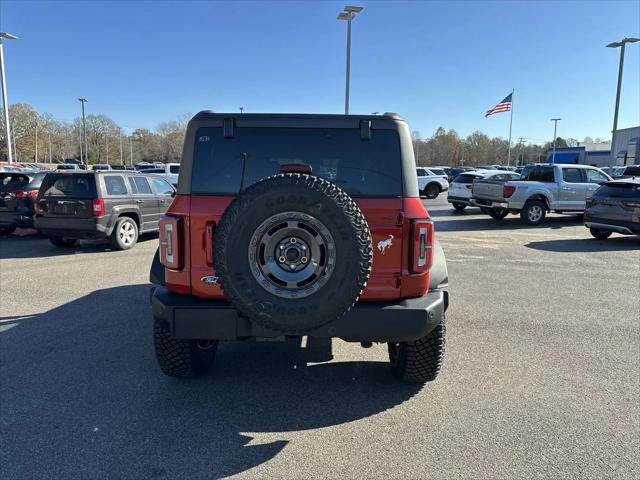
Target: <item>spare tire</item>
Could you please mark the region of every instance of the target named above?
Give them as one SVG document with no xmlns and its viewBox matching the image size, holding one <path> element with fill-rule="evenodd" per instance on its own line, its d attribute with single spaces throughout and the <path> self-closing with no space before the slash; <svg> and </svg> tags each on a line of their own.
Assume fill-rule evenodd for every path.
<svg viewBox="0 0 640 480">
<path fill-rule="evenodd" d="M 329 181 L 308 174 L 286 173 L 266 178 L 252 185 L 238 195 L 224 212 L 215 232 L 214 249 L 214 265 L 221 287 L 229 301 L 252 322 L 287 334 L 304 333 L 336 320 L 350 309 L 363 291 L 370 274 L 372 263 L 372 244 L 370 231 L 362 212 L 349 195 Z"/>
</svg>

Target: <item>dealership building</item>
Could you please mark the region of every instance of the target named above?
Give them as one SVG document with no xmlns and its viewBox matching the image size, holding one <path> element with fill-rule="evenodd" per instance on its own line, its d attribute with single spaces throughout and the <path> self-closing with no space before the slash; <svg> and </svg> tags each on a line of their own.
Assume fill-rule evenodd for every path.
<svg viewBox="0 0 640 480">
<path fill-rule="evenodd" d="M 633 127 L 631 128 L 621 129 L 617 130 L 614 139 L 614 144 L 605 143 L 597 144 L 589 144 L 573 147 L 556 148 L 554 158 L 553 149 L 549 148 L 547 152 L 547 162 L 552 163 L 572 163 L 596 166 L 598 167 L 640 164 L 640 127 Z"/>
<path fill-rule="evenodd" d="M 613 164 L 616 165 L 629 165 L 640 164 L 640 126 L 617 130 L 614 139 L 614 143 L 611 148 Z"/>
</svg>

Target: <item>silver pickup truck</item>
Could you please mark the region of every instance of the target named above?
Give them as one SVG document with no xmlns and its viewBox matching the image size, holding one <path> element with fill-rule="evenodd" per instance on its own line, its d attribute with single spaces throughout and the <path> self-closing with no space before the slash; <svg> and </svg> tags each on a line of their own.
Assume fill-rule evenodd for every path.
<svg viewBox="0 0 640 480">
<path fill-rule="evenodd" d="M 478 179 L 473 182 L 471 205 L 479 207 L 496 219 L 503 218 L 509 213 L 520 214 L 522 221 L 528 225 L 537 225 L 543 222 L 547 212 L 553 211 L 559 213 L 569 212 L 576 213 L 584 212 L 587 198 L 598 188 L 600 183 L 612 179 L 599 169 L 591 166 L 572 164 L 537 164 L 524 170 L 520 180 L 501 182 L 484 179 Z"/>
</svg>

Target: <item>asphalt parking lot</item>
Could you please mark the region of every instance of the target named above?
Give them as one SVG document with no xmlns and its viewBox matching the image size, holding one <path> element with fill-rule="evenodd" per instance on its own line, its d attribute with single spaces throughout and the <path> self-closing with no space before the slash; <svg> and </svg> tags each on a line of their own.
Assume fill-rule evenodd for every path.
<svg viewBox="0 0 640 480">
<path fill-rule="evenodd" d="M 336 340 L 331 347 L 311 340 L 304 350 L 291 343 L 230 343 L 221 345 L 213 372 L 198 380 L 180 381 L 162 376 L 153 356 L 147 277 L 157 237 L 145 237 L 132 251 L 112 252 L 103 244 L 86 244 L 70 250 L 57 249 L 40 237 L 0 239 L 0 478 L 18 478 L 218 478 L 235 475 L 246 478 L 435 478 L 439 479 L 588 478 L 639 478 L 640 470 L 640 239 L 615 235 L 605 242 L 592 239 L 577 217 L 551 215 L 544 227 L 526 228 L 515 215 L 497 222 L 473 209 L 455 214 L 442 197 L 426 202 L 447 255 L 451 295 L 445 363 L 440 378 L 422 388 L 396 382 L 388 371 L 385 345 L 365 349 Z"/>
</svg>

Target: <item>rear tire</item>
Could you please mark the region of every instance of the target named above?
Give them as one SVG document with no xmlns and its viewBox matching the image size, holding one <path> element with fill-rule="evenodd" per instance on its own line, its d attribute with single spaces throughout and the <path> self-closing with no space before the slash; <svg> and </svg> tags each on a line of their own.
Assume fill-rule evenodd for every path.
<svg viewBox="0 0 640 480">
<path fill-rule="evenodd" d="M 131 217 L 121 217 L 117 221 L 110 238 L 110 241 L 113 248 L 117 250 L 127 250 L 133 247 L 137 243 L 138 237 L 138 228 L 136 223 Z"/>
<path fill-rule="evenodd" d="M 532 200 L 526 202 L 523 209 L 520 214 L 522 221 L 527 225 L 532 226 L 536 226 L 540 224 L 544 221 L 546 214 L 546 208 L 545 204 L 541 201 L 537 200 Z"/>
<path fill-rule="evenodd" d="M 438 376 L 444 358 L 446 334 L 445 317 L 428 335 L 414 341 L 404 342 L 388 342 L 388 349 L 392 373 L 399 379 L 409 382 L 422 383 L 432 381 Z"/>
<path fill-rule="evenodd" d="M 202 341 L 192 340 L 182 340 L 173 338 L 170 332 L 161 322 L 154 320 L 154 343 L 156 359 L 163 373 L 168 376 L 179 378 L 191 378 L 203 375 L 211 369 L 215 358 L 218 344 L 217 340 Z"/>
<path fill-rule="evenodd" d="M 440 186 L 439 185 L 435 183 L 431 183 L 426 186 L 423 192 L 424 196 L 429 199 L 435 199 L 440 194 L 441 190 Z"/>
<path fill-rule="evenodd" d="M 49 241 L 57 247 L 63 248 L 67 248 L 75 246 L 77 242 L 77 238 L 70 238 L 59 236 L 49 236 Z"/>
<path fill-rule="evenodd" d="M 491 217 L 497 220 L 500 220 L 505 218 L 509 213 L 508 209 L 502 208 L 491 208 L 488 213 Z"/>
<path fill-rule="evenodd" d="M 0 236 L 7 236 L 14 232 L 16 228 L 16 227 L 12 225 L 13 226 L 4 227 L 0 227 Z"/>
<path fill-rule="evenodd" d="M 604 240 L 611 236 L 613 232 L 594 228 L 590 228 L 590 232 L 593 237 L 600 240 Z"/>
<path fill-rule="evenodd" d="M 452 205 L 455 210 L 460 211 L 464 210 L 466 207 L 466 205 L 458 203 L 453 203 Z"/>
</svg>

